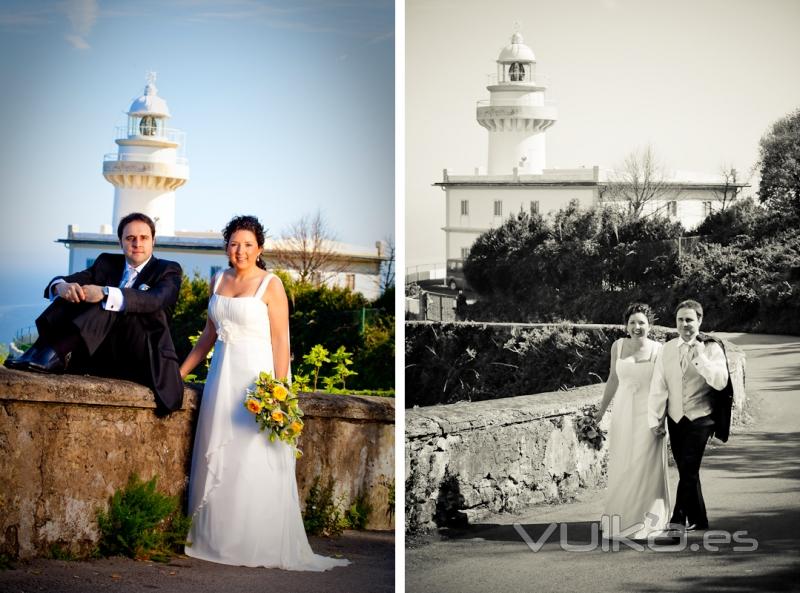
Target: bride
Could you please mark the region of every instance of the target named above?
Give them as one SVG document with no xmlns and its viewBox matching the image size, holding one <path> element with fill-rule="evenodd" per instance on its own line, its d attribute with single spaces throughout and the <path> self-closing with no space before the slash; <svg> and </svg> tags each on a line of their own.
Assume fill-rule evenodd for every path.
<svg viewBox="0 0 800 593">
<path fill-rule="evenodd" d="M 243 404 L 246 392 L 263 370 L 279 378 L 289 377 L 290 361 L 288 307 L 286 294 L 279 277 L 267 272 L 260 256 L 265 240 L 263 225 L 254 216 L 240 216 L 232 219 L 224 229 L 223 236 L 230 267 L 212 278 L 207 323 L 198 341 L 181 366 L 181 376 L 185 377 L 204 359 L 213 346 L 214 353 L 202 397 L 194 445 L 189 488 L 189 509 L 192 522 L 186 554 L 196 558 L 224 564 L 312 571 L 320 571 L 348 564 L 347 560 L 329 558 L 314 554 L 308 543 L 302 520 L 295 476 L 295 457 L 292 447 L 280 441 L 269 442 Z"/>
<path fill-rule="evenodd" d="M 605 511 L 600 521 L 604 538 L 625 537 L 631 539 L 643 539 L 666 529 L 670 506 L 666 467 L 666 443 L 663 437 L 656 437 L 648 427 L 647 416 L 649 388 L 655 362 L 661 351 L 661 344 L 647 337 L 654 316 L 649 305 L 634 302 L 625 312 L 626 329 L 630 337 L 617 340 L 611 347 L 610 374 L 597 415 L 598 424 L 613 398 L 615 402 L 609 434 L 608 486 Z"/>
</svg>

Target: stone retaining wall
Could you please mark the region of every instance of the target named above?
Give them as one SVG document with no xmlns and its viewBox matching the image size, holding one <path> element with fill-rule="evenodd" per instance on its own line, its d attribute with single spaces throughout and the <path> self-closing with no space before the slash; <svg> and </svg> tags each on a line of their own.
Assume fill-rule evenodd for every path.
<svg viewBox="0 0 800 593">
<path fill-rule="evenodd" d="M 85 376 L 50 376 L 0 369 L 0 553 L 20 560 L 48 554 L 54 544 L 75 554 L 87 553 L 97 541 L 96 509 L 106 507 L 112 492 L 125 485 L 131 472 L 144 479 L 159 476 L 159 490 L 183 497 L 187 486 L 193 433 L 201 390 L 186 388 L 183 408 L 162 419 L 154 415 L 153 396 L 149 389 L 133 383 Z M 300 401 L 305 413 L 306 430 L 300 443 L 305 455 L 297 462 L 297 481 L 302 504 L 315 476 L 334 477 L 336 495 L 348 503 L 363 492 L 372 508 L 367 529 L 393 529 L 394 517 L 389 501 L 394 489 L 394 400 L 389 398 L 303 394 Z"/>
<path fill-rule="evenodd" d="M 580 489 L 605 485 L 607 462 L 607 440 L 599 451 L 578 440 L 574 426 L 574 417 L 584 405 L 600 401 L 604 385 L 593 385 L 569 391 L 406 409 L 405 481 L 406 491 L 406 530 L 411 532 L 467 522 L 492 513 L 518 511 L 535 504 L 562 502 L 574 497 Z M 734 389 L 734 424 L 742 412 L 745 401 L 744 380 L 745 358 L 743 353 L 729 350 L 729 362 Z M 613 408 L 604 418 L 601 427 L 608 430 Z"/>
</svg>

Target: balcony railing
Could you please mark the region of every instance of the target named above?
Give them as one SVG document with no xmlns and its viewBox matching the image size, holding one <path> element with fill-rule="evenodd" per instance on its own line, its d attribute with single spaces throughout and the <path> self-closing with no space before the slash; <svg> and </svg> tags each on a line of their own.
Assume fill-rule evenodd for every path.
<svg viewBox="0 0 800 593">
<path fill-rule="evenodd" d="M 177 143 L 182 146 L 185 146 L 186 137 L 186 133 L 182 130 L 171 128 L 163 128 L 157 127 L 144 129 L 152 130 L 152 134 L 135 133 L 131 134 L 130 131 L 139 132 L 139 128 L 135 127 L 130 130 L 128 126 L 117 126 L 115 129 L 115 140 L 119 139 L 138 138 L 144 138 L 164 140 Z"/>
<path fill-rule="evenodd" d="M 159 163 L 183 165 L 184 166 L 188 165 L 188 159 L 180 156 L 175 157 L 174 161 L 170 160 L 168 161 L 163 158 L 163 156 L 132 153 L 106 153 L 103 158 L 103 162 L 116 161 L 147 162 L 155 162 Z"/>
<path fill-rule="evenodd" d="M 511 100 L 499 100 L 495 99 L 494 101 L 486 99 L 476 101 L 478 107 L 502 106 L 515 107 L 557 107 L 557 101 L 550 99 L 545 99 L 543 105 L 528 104 L 520 103 L 519 101 Z"/>
</svg>

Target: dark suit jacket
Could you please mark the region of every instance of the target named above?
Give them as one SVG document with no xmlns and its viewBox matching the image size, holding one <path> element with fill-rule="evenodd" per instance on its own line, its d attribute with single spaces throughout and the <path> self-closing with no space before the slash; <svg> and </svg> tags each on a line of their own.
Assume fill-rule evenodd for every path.
<svg viewBox="0 0 800 593">
<path fill-rule="evenodd" d="M 140 332 L 144 334 L 147 352 L 132 352 L 129 360 L 114 361 L 120 365 L 149 363 L 149 386 L 155 393 L 158 405 L 171 411 L 182 407 L 183 383 L 180 377 L 177 357 L 169 330 L 169 321 L 178 298 L 183 271 L 178 263 L 153 257 L 139 274 L 131 288 L 123 288 L 124 310 L 120 312 L 106 311 L 100 303 L 78 305 L 57 299 L 45 310 L 37 321 L 40 334 L 46 338 L 67 319 L 77 328 L 90 356 L 95 352 L 114 329 L 121 315 L 126 323 L 126 331 Z M 61 278 L 66 281 L 103 286 L 119 286 L 125 267 L 125 255 L 104 253 L 99 255 L 90 268 Z M 48 289 L 55 277 L 45 290 L 45 298 L 51 298 Z"/>
<path fill-rule="evenodd" d="M 733 388 L 730 370 L 730 365 L 728 362 L 728 381 L 725 387 L 721 390 L 711 389 L 712 407 L 712 412 L 711 416 L 714 421 L 714 428 L 713 435 L 723 442 L 727 442 L 729 436 L 733 401 Z M 723 341 L 710 335 L 702 333 L 698 335 L 698 341 L 705 342 L 712 341 L 718 344 L 722 349 L 727 361 L 728 359 L 725 345 Z"/>
</svg>

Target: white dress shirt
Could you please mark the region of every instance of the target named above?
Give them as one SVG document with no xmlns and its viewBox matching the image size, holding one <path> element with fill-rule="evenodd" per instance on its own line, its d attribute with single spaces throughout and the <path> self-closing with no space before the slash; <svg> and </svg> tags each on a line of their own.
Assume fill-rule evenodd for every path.
<svg viewBox="0 0 800 593">
<path fill-rule="evenodd" d="M 123 276 L 124 284 L 121 282 L 119 287 L 108 286 L 108 295 L 102 305 L 105 310 L 116 311 L 123 311 L 125 306 L 124 295 L 121 288 L 130 288 L 134 283 L 139 274 L 149 262 L 151 257 L 143 263 L 137 266 L 131 266 L 126 262 Z M 58 278 L 52 282 L 49 288 L 52 301 L 59 296 L 53 291 L 58 284 L 66 282 L 63 278 Z"/>
<path fill-rule="evenodd" d="M 677 338 L 665 344 L 662 355 L 656 362 L 653 374 L 648 402 L 648 425 L 652 428 L 662 425 L 665 414 L 678 423 L 684 415 L 691 421 L 712 413 L 710 393 L 711 389 L 722 390 L 727 383 L 729 374 L 724 350 L 714 341 L 705 342 L 702 354 L 697 348 L 696 335 L 687 343 L 681 338 Z M 684 356 L 688 357 L 685 371 L 682 367 L 681 361 Z"/>
</svg>

